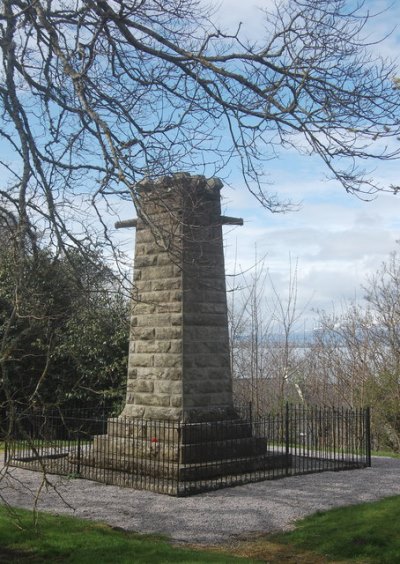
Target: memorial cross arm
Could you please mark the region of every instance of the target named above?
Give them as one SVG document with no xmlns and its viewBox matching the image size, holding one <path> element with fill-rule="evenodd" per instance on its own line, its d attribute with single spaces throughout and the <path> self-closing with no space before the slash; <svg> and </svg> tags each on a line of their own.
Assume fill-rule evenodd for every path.
<svg viewBox="0 0 400 564">
<path fill-rule="evenodd" d="M 221 225 L 238 225 L 243 226 L 243 218 L 237 218 L 226 216 L 221 216 Z M 115 223 L 115 229 L 126 228 L 137 227 L 137 218 L 127 220 L 119 221 Z"/>
<path fill-rule="evenodd" d="M 133 218 L 128 220 L 119 221 L 115 223 L 115 228 L 118 229 L 123 228 L 127 228 L 136 227 L 137 225 L 137 218 Z"/>
<path fill-rule="evenodd" d="M 221 215 L 221 221 L 222 225 L 236 225 L 243 226 L 243 218 L 238 218 Z"/>
</svg>

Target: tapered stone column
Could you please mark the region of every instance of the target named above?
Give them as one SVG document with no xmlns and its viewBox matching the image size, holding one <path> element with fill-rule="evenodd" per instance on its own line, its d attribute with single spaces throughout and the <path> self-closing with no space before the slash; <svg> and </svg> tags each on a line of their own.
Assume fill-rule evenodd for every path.
<svg viewBox="0 0 400 564">
<path fill-rule="evenodd" d="M 172 419 L 186 421 L 206 421 L 236 417 L 233 409 L 222 230 L 222 224 L 228 218 L 221 218 L 220 197 L 221 181 L 217 179 L 207 180 L 203 177 L 178 174 L 155 182 L 144 181 L 137 187 L 141 205 L 137 222 L 134 273 L 134 294 L 132 307 L 127 396 L 122 415 L 150 419 Z"/>
</svg>

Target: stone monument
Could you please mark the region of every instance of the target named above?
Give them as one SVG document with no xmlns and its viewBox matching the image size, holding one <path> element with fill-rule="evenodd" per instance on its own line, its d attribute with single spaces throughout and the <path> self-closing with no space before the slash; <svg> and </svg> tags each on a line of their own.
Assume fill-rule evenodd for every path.
<svg viewBox="0 0 400 564">
<path fill-rule="evenodd" d="M 222 224 L 242 221 L 221 216 L 220 191 L 222 184 L 220 180 L 181 174 L 163 178 L 156 182 L 144 181 L 137 188 L 142 206 L 136 224 L 136 240 L 134 274 L 135 295 L 133 300 L 126 404 L 123 415 L 137 418 L 179 420 L 189 422 L 218 420 L 236 417 L 233 410 L 222 229 Z"/>
<path fill-rule="evenodd" d="M 140 475 L 161 475 L 175 481 L 204 479 L 230 472 L 250 471 L 265 462 L 266 442 L 253 436 L 252 424 L 240 420 L 233 406 L 222 229 L 223 224 L 243 224 L 242 220 L 221 216 L 220 195 L 222 181 L 184 174 L 176 174 L 154 181 L 145 179 L 136 186 L 140 206 L 137 219 L 119 223 L 116 227 L 136 227 L 134 275 L 134 292 L 132 309 L 126 403 L 120 417 L 108 420 L 107 434 L 95 437 L 88 463 L 107 468 L 115 468 Z M 173 485 L 168 493 L 176 493 Z"/>
</svg>

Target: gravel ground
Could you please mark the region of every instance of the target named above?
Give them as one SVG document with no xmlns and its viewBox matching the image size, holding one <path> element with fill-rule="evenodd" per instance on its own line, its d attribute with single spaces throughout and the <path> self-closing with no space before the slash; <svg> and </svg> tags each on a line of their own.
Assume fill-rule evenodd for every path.
<svg viewBox="0 0 400 564">
<path fill-rule="evenodd" d="M 107 523 L 112 526 L 144 533 L 163 533 L 176 542 L 199 544 L 214 544 L 246 538 L 254 534 L 292 528 L 295 520 L 320 510 L 374 500 L 400 493 L 400 459 L 373 458 L 373 468 L 299 476 L 230 488 L 186 498 L 175 498 L 146 491 L 135 490 L 78 479 L 70 480 L 56 476 L 48 476 L 55 487 L 42 490 L 39 498 L 38 509 L 57 514 L 66 514 Z M 12 506 L 30 508 L 41 482 L 41 475 L 35 472 L 14 468 L 0 482 L 0 497 Z"/>
</svg>

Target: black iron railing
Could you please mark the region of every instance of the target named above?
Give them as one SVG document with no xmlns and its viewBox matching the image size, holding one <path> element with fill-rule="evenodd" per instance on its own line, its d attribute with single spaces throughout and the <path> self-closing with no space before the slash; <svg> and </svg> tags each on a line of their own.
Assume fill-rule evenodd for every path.
<svg viewBox="0 0 400 564">
<path fill-rule="evenodd" d="M 371 464 L 370 438 L 370 418 L 368 409 L 346 409 L 297 407 L 287 404 L 280 412 L 261 417 L 242 418 L 226 421 L 191 423 L 134 419 L 126 417 L 101 417 L 81 410 L 62 413 L 58 411 L 17 414 L 5 443 L 4 459 L 6 464 L 58 474 L 77 476 L 102 482 L 178 495 L 188 495 L 229 486 L 299 474 L 366 467 Z"/>
</svg>

